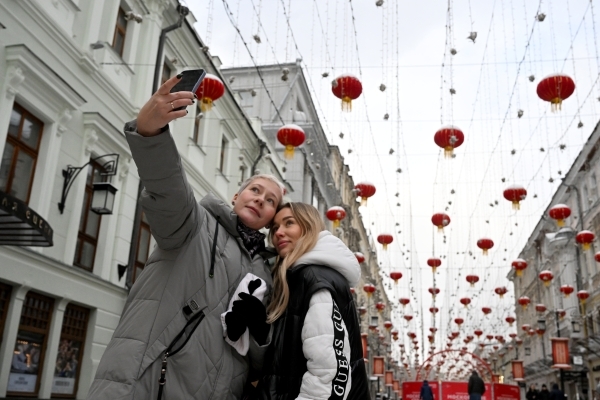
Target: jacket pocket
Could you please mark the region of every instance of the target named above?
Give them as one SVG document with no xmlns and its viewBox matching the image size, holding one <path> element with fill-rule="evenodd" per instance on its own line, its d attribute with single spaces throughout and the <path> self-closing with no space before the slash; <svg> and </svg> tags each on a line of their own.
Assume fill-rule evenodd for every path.
<svg viewBox="0 0 600 400">
<path fill-rule="evenodd" d="M 165 384 L 166 384 L 166 375 L 168 360 L 168 358 L 176 354 L 183 349 L 190 339 L 197 328 L 205 317 L 204 312 L 200 311 L 189 319 L 184 327 L 177 335 L 169 345 L 163 354 L 160 377 L 159 380 L 159 387 L 157 399 L 161 400 Z"/>
</svg>

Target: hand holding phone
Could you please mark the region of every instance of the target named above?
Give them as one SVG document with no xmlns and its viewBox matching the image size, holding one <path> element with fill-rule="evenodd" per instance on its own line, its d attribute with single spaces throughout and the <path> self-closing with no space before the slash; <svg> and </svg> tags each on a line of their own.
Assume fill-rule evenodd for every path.
<svg viewBox="0 0 600 400">
<path fill-rule="evenodd" d="M 186 70 L 181 73 L 182 77 L 178 83 L 172 88 L 170 92 L 173 93 L 181 91 L 188 91 L 194 93 L 196 92 L 207 72 L 203 69 L 196 69 L 194 70 Z M 186 107 L 179 107 L 174 110 L 181 110 Z"/>
</svg>

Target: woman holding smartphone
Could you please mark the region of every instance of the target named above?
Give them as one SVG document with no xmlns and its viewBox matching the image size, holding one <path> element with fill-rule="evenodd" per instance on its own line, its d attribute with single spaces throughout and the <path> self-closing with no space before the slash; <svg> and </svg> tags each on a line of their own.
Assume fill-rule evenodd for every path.
<svg viewBox="0 0 600 400">
<path fill-rule="evenodd" d="M 185 174 L 180 157 L 167 124 L 188 114 L 179 108 L 194 104 L 195 94 L 188 91 L 170 92 L 181 78 L 180 74 L 166 81 L 142 108 L 137 119 L 125 125 L 125 134 L 144 187 L 140 200 L 157 245 L 131 290 L 119 323 L 101 360 L 87 399 L 239 399 L 250 370 L 260 370 L 268 341 L 269 326 L 265 324 L 251 324 L 249 346 L 244 354 L 225 341 L 222 315 L 228 310 L 230 297 L 248 275 L 269 291 L 272 283 L 269 267 L 264 259 L 264 236 L 258 230 L 270 224 L 283 195 L 283 185 L 272 176 L 264 175 L 253 176 L 244 183 L 232 199 L 233 208 L 211 193 L 197 203 Z M 231 314 L 229 320 L 238 330 L 247 328 L 239 323 L 239 315 Z"/>
<path fill-rule="evenodd" d="M 269 236 L 278 253 L 278 257 L 273 271 L 274 285 L 273 296 L 268 311 L 267 323 L 273 323 L 272 343 L 265 360 L 264 376 L 258 386 L 256 396 L 260 399 L 275 399 L 279 400 L 296 399 L 369 399 L 368 382 L 364 361 L 357 310 L 349 287 L 356 285 L 360 277 L 360 267 L 354 255 L 342 241 L 326 230 L 320 214 L 313 206 L 301 203 L 287 203 L 276 214 Z"/>
</svg>

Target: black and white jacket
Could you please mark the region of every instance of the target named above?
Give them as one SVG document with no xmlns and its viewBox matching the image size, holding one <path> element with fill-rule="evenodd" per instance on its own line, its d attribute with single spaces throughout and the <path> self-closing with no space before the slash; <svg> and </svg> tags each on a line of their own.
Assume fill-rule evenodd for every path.
<svg viewBox="0 0 600 400">
<path fill-rule="evenodd" d="M 358 316 L 350 289 L 357 284 L 360 277 L 360 267 L 354 255 L 343 242 L 329 232 L 323 230 L 315 247 L 304 255 L 288 270 L 287 277 L 290 293 L 290 300 L 285 314 L 274 323 L 272 341 L 265 360 L 266 372 L 258 388 L 259 398 L 272 400 L 301 399 L 340 399 L 369 399 L 368 382 L 363 357 Z"/>
</svg>

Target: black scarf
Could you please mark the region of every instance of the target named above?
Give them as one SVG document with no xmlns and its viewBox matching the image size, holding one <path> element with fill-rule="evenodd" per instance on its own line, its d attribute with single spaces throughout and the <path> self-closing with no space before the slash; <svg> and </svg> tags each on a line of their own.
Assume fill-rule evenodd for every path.
<svg viewBox="0 0 600 400">
<path fill-rule="evenodd" d="M 237 230 L 243 242 L 244 246 L 249 253 L 251 258 L 253 258 L 255 254 L 259 253 L 265 249 L 265 235 L 256 230 L 250 228 L 243 224 L 238 217 Z"/>
</svg>

